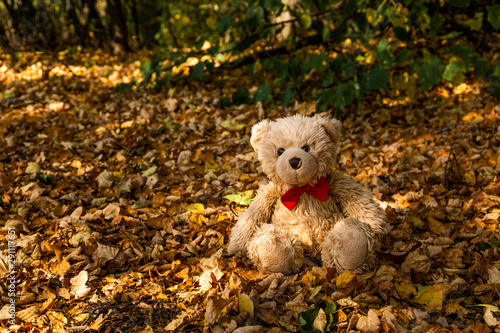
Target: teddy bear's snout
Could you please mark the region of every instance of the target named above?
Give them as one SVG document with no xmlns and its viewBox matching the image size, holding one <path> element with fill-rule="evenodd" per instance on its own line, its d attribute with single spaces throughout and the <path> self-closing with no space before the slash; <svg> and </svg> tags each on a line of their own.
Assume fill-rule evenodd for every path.
<svg viewBox="0 0 500 333">
<path fill-rule="evenodd" d="M 302 160 L 299 158 L 295 157 L 289 160 L 289 162 L 290 166 L 294 169 L 299 169 L 302 165 Z"/>
</svg>

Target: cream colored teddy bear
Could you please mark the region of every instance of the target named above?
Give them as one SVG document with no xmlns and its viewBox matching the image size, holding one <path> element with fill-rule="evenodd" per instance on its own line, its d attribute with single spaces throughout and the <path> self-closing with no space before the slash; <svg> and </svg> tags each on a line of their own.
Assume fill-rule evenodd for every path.
<svg viewBox="0 0 500 333">
<path fill-rule="evenodd" d="M 360 185 L 340 172 L 334 170 L 339 149 L 341 124 L 338 120 L 320 116 L 306 117 L 298 115 L 273 121 L 263 120 L 252 128 L 251 144 L 256 151 L 264 172 L 271 179 L 268 184 L 259 188 L 255 197 L 247 210 L 240 215 L 231 233 L 228 253 L 248 257 L 260 270 L 287 274 L 298 271 L 305 261 L 305 255 L 316 258 L 320 253 L 324 266 L 336 268 L 338 272 L 364 270 L 369 268 L 373 262 L 374 244 L 380 235 L 387 233 L 386 215 L 384 211 Z"/>
</svg>

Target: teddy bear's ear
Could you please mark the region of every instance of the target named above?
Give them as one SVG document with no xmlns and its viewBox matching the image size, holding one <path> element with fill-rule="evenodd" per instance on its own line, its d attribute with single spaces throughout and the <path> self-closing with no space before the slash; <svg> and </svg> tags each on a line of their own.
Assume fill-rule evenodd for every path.
<svg viewBox="0 0 500 333">
<path fill-rule="evenodd" d="M 268 132 L 271 128 L 271 123 L 270 121 L 266 119 L 261 121 L 252 127 L 252 133 L 251 137 L 250 142 L 255 151 L 258 151 L 259 147 L 262 143 L 263 138 L 265 133 Z"/>
<path fill-rule="evenodd" d="M 335 118 L 324 117 L 319 115 L 315 116 L 317 122 L 323 127 L 326 132 L 330 137 L 333 143 L 338 147 L 340 143 L 341 127 L 341 122 Z"/>
</svg>

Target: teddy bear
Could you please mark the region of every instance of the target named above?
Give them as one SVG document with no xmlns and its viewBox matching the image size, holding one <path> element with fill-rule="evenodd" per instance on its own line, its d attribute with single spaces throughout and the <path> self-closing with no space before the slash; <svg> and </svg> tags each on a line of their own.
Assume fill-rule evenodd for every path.
<svg viewBox="0 0 500 333">
<path fill-rule="evenodd" d="M 374 249 L 381 236 L 387 233 L 388 227 L 385 212 L 373 199 L 372 194 L 364 190 L 362 186 L 349 177 L 334 169 L 340 144 L 341 122 L 328 116 L 317 115 L 310 117 L 296 115 L 272 121 L 264 119 L 253 126 L 250 142 L 256 152 L 263 171 L 270 180 L 266 185 L 260 186 L 248 209 L 239 216 L 229 238 L 228 254 L 246 257 L 263 272 L 280 272 L 287 275 L 296 272 L 311 258 L 321 259 L 325 267 L 335 267 L 339 274 L 346 271 L 363 271 L 371 268 L 374 262 Z"/>
</svg>

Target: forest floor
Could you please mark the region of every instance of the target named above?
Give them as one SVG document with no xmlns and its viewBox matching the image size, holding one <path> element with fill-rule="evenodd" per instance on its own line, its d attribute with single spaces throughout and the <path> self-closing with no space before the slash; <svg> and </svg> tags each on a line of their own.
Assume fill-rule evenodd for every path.
<svg viewBox="0 0 500 333">
<path fill-rule="evenodd" d="M 236 218 L 246 207 L 232 203 L 223 196 L 256 189 L 266 180 L 248 140 L 251 126 L 261 119 L 316 112 L 314 103 L 296 103 L 285 110 L 258 104 L 218 108 L 218 100 L 242 86 L 258 87 L 242 70 L 234 70 L 230 76 L 212 76 L 204 83 L 191 82 L 163 91 L 113 92 L 114 85 L 140 76 L 135 54 L 124 60 L 99 53 L 78 55 L 68 63 L 56 56 L 27 54 L 14 65 L 7 58 L 0 62 L 0 195 L 0 310 L 0 325 L 7 332 L 235 332 L 325 331 L 342 332 L 362 330 L 370 332 L 500 332 L 500 239 L 497 232 L 500 214 L 500 105 L 489 93 L 487 82 L 474 79 L 455 87 L 444 83 L 425 93 L 418 89 L 411 95 L 387 91 L 369 94 L 358 106 L 347 108 L 336 115 L 343 123 L 343 135 L 338 168 L 370 190 L 385 209 L 392 229 L 384 239 L 375 270 L 361 274 L 345 273 L 340 275 L 332 268 L 309 265 L 295 275 L 261 274 L 248 260 L 227 256 L 228 237 Z M 10 289 L 15 288 L 15 325 L 9 323 Z M 15 286 L 9 282 L 11 268 L 8 253 L 15 253 Z M 7 244 L 12 237 L 16 247 Z"/>
</svg>

